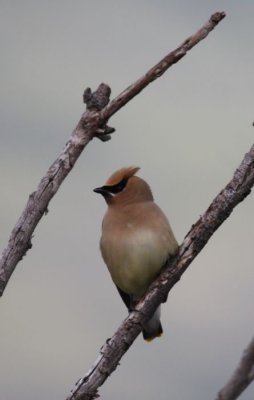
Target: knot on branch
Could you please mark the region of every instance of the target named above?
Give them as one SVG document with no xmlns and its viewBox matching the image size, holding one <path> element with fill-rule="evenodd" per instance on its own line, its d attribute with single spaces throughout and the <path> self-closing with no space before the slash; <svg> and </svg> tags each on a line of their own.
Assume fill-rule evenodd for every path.
<svg viewBox="0 0 254 400">
<path fill-rule="evenodd" d="M 92 92 L 90 87 L 89 89 L 89 87 L 85 89 L 83 96 L 83 100 L 87 107 L 87 110 L 92 111 L 101 111 L 109 102 L 110 98 L 111 90 L 109 86 L 103 83 L 101 83 L 98 87 L 96 91 Z"/>
<path fill-rule="evenodd" d="M 225 19 L 226 14 L 225 12 L 217 12 L 213 14 L 210 19 L 212 22 L 218 24 L 224 17 Z"/>
<path fill-rule="evenodd" d="M 96 91 L 92 92 L 91 88 L 86 88 L 83 95 L 83 100 L 86 105 L 88 111 L 100 111 L 109 103 L 110 99 L 111 90 L 109 86 L 103 83 L 101 83 L 98 87 Z M 96 131 L 93 136 L 99 139 L 104 142 L 111 139 L 111 135 L 115 130 L 115 129 L 105 124 L 106 120 Z"/>
<path fill-rule="evenodd" d="M 107 126 L 109 125 L 105 125 L 97 129 L 94 135 L 94 137 L 96 137 L 102 141 L 105 142 L 111 139 L 111 135 L 114 131 L 115 133 L 115 128 L 111 127 Z"/>
</svg>

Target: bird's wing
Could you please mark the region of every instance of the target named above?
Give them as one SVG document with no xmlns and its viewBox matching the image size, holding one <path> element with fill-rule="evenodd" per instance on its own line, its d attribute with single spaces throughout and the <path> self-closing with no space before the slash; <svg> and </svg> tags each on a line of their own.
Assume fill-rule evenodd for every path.
<svg viewBox="0 0 254 400">
<path fill-rule="evenodd" d="M 124 303 L 128 309 L 128 311 L 131 311 L 133 304 L 132 300 L 132 296 L 124 292 L 116 285 L 116 287 Z"/>
</svg>

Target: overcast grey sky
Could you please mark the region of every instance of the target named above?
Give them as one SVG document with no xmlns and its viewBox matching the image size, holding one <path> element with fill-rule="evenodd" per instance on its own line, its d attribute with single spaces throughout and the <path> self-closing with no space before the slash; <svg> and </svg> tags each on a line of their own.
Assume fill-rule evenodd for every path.
<svg viewBox="0 0 254 400">
<path fill-rule="evenodd" d="M 1 172 L 0 247 L 4 249 L 10 233 L 28 197 L 64 145 L 83 111 L 82 94 L 85 87 L 96 88 L 100 82 L 107 82 L 112 88 L 112 96 L 116 95 L 200 27 L 216 11 L 225 11 L 228 15 L 213 32 L 161 78 L 155 82 L 109 121 L 117 130 L 110 142 L 92 141 L 49 206 L 49 212 L 36 229 L 32 249 L 18 266 L 0 302 L 0 370 L 1 400 L 64 400 L 73 385 L 90 367 L 106 339 L 111 336 L 126 315 L 126 311 L 112 283 L 100 255 L 99 244 L 101 221 L 106 208 L 103 200 L 91 190 L 102 184 L 115 169 L 128 165 L 140 165 L 140 175 L 150 183 L 157 202 L 168 216 L 179 243 L 189 229 L 231 177 L 254 138 L 253 88 L 254 78 L 253 24 L 254 0 L 214 0 L 128 1 L 0 0 L 1 91 L 0 108 L 1 134 L 0 158 Z M 162 311 L 163 337 L 148 344 L 138 338 L 113 375 L 100 390 L 103 400 L 126 399 L 195 400 L 212 399 L 230 375 L 254 332 L 253 305 L 254 282 L 253 255 L 254 220 L 252 194 L 233 213 L 214 236 L 171 293 Z M 254 387 L 250 387 L 242 396 L 242 400 L 253 400 Z"/>
</svg>

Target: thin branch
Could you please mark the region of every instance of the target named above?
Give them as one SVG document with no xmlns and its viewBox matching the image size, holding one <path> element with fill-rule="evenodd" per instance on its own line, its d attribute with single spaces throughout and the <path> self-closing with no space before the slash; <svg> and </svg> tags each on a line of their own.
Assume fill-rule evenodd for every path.
<svg viewBox="0 0 254 400">
<path fill-rule="evenodd" d="M 220 391 L 217 396 L 216 400 L 236 400 L 240 395 L 254 379 L 254 336 L 250 343 L 244 352 L 241 360 L 237 368 L 230 379 L 224 387 Z"/>
<path fill-rule="evenodd" d="M 7 284 L 17 264 L 31 247 L 31 241 L 32 235 L 37 225 L 42 217 L 47 211 L 48 204 L 59 188 L 62 182 L 69 173 L 83 150 L 92 138 L 97 137 L 103 141 L 110 140 L 110 134 L 115 130 L 105 125 L 108 119 L 150 83 L 161 75 L 171 66 L 182 58 L 193 46 L 206 37 L 225 16 L 225 12 L 218 12 L 213 14 L 207 23 L 198 31 L 183 42 L 177 49 L 170 53 L 142 77 L 130 86 L 108 104 L 110 93 L 110 89 L 106 84 L 101 84 L 96 92 L 92 93 L 90 88 L 86 89 L 84 93 L 84 101 L 87 106 L 87 110 L 82 116 L 78 124 L 60 155 L 51 166 L 44 177 L 41 180 L 36 191 L 30 195 L 24 210 L 12 232 L 7 246 L 4 250 L 0 262 L 0 295 L 1 297 Z"/>
<path fill-rule="evenodd" d="M 127 88 L 119 95 L 114 99 L 103 109 L 101 113 L 102 117 L 106 120 L 122 107 L 129 101 L 144 89 L 145 87 L 158 78 L 170 67 L 176 63 L 187 54 L 188 51 L 190 50 L 208 35 L 226 15 L 224 12 L 215 12 L 210 18 L 197 32 L 189 37 L 180 45 L 174 50 L 167 55 L 157 64 L 149 70 L 146 74 L 131 85 Z"/>
<path fill-rule="evenodd" d="M 168 262 L 165 268 L 157 279 L 153 282 L 144 299 L 140 301 L 136 308 L 122 323 L 114 335 L 103 346 L 100 352 L 100 355 L 92 369 L 81 379 L 77 383 L 67 400 L 91 400 L 98 396 L 97 390 L 117 367 L 122 357 L 142 330 L 142 326 L 152 315 L 158 306 L 163 300 L 185 271 L 213 234 L 225 220 L 229 217 L 235 206 L 241 202 L 250 193 L 254 183 L 254 144 L 235 172 L 232 179 L 213 201 L 207 210 L 193 226 L 186 236 L 180 248 L 177 256 L 172 260 Z"/>
</svg>

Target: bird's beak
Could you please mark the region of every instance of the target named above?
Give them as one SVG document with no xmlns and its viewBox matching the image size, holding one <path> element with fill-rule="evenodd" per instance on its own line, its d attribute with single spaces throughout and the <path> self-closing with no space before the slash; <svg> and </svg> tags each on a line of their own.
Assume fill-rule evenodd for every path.
<svg viewBox="0 0 254 400">
<path fill-rule="evenodd" d="M 102 196 L 109 195 L 108 187 L 107 186 L 103 186 L 101 187 L 95 188 L 93 191 L 97 193 L 104 195 Z"/>
</svg>

